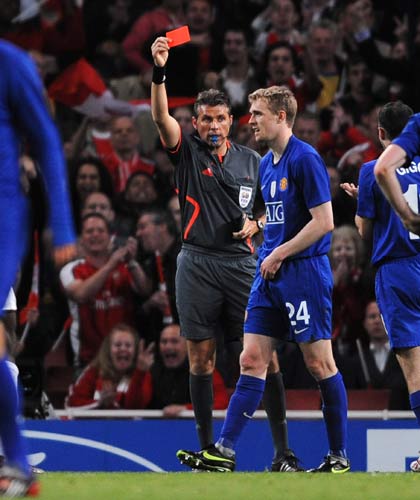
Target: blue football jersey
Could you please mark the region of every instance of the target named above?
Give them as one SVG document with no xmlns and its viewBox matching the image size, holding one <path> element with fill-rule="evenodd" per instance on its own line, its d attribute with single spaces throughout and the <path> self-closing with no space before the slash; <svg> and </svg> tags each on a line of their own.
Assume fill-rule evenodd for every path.
<svg viewBox="0 0 420 500">
<path fill-rule="evenodd" d="M 408 158 L 412 158 L 416 155 L 420 153 L 420 113 L 415 113 L 410 119 L 406 125 L 402 132 L 397 138 L 393 140 L 393 144 L 396 144 L 405 150 Z"/>
<path fill-rule="evenodd" d="M 259 250 L 259 258 L 264 258 L 271 253 L 274 249 L 295 236 L 311 219 L 310 209 L 327 202 L 331 200 L 329 177 L 323 160 L 313 147 L 292 135 L 278 163 L 273 163 L 273 155 L 271 151 L 264 156 L 260 165 L 260 183 L 266 210 L 266 223 L 264 231 L 264 241 Z M 329 233 L 298 254 L 292 256 L 291 259 L 321 255 L 328 252 L 332 237 Z"/>
<path fill-rule="evenodd" d="M 22 190 L 20 181 L 19 158 L 23 139 L 27 139 L 30 145 L 30 153 L 38 162 L 45 186 L 50 207 L 49 218 L 55 246 L 75 242 L 75 236 L 72 225 L 72 216 L 67 179 L 67 172 L 61 139 L 46 106 L 43 87 L 33 60 L 22 50 L 5 41 L 0 40 L 0 59 L 1 63 L 0 82 L 0 197 L 3 215 L 12 209 Z"/>
<path fill-rule="evenodd" d="M 401 221 L 384 196 L 376 181 L 374 174 L 375 160 L 362 165 L 359 176 L 359 188 L 357 214 L 362 217 L 373 219 L 373 236 L 372 263 L 376 265 L 389 260 L 417 255 L 420 250 L 420 237 L 406 230 Z M 411 163 L 398 169 L 396 173 L 402 189 L 405 199 L 414 212 L 419 213 L 420 175 L 419 171 L 420 165 L 420 156 L 415 156 Z"/>
</svg>

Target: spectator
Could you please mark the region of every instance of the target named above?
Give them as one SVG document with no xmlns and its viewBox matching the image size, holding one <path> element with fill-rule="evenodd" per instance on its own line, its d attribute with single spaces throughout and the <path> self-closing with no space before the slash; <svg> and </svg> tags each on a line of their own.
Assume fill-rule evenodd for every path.
<svg viewBox="0 0 420 500">
<path fill-rule="evenodd" d="M 366 301 L 366 296 L 369 292 L 364 281 L 364 245 L 355 227 L 345 225 L 334 229 L 332 236 L 332 241 L 329 255 L 334 278 L 333 295 L 333 329 L 332 338 L 338 345 L 340 352 L 348 352 L 355 349 L 355 339 L 364 337 L 363 320 Z"/>
<path fill-rule="evenodd" d="M 109 144 L 111 135 L 110 130 L 110 117 L 91 118 L 86 115 L 80 122 L 77 129 L 69 140 L 64 144 L 66 155 L 69 160 L 79 160 L 81 156 L 85 157 L 97 157 L 97 150 L 100 150 L 105 147 L 103 144 Z"/>
<path fill-rule="evenodd" d="M 82 221 L 81 244 L 84 254 L 82 259 L 75 260 L 66 265 L 60 272 L 60 278 L 69 302 L 69 306 L 73 320 L 71 331 L 71 340 L 74 357 L 74 365 L 76 369 L 83 367 L 95 357 L 102 342 L 112 327 L 121 321 L 134 326 L 134 303 L 133 290 L 146 297 L 150 292 L 150 281 L 135 259 L 136 243 L 130 238 L 124 246 L 111 253 L 111 236 L 108 224 L 105 218 L 97 213 L 85 215 Z"/>
<path fill-rule="evenodd" d="M 192 121 L 193 119 L 193 114 L 192 110 L 190 106 L 179 106 L 172 110 L 172 115 L 178 122 L 184 135 L 189 135 L 193 133 L 195 129 L 194 129 Z"/>
<path fill-rule="evenodd" d="M 239 144 L 247 147 L 253 150 L 258 152 L 260 155 L 264 155 L 268 150 L 266 146 L 263 142 L 258 142 L 255 140 L 255 136 L 251 126 L 249 122 L 250 114 L 246 114 L 241 116 L 237 122 L 236 127 L 233 134 L 234 140 Z"/>
<path fill-rule="evenodd" d="M 82 9 L 75 0 L 67 0 L 58 2 L 39 2 L 38 10 L 35 9 L 35 15 L 27 20 L 18 20 L 9 26 L 9 30 L 2 33 L 2 37 L 27 50 L 33 50 L 57 56 L 62 66 L 68 64 L 82 55 L 85 48 L 85 34 L 83 26 L 83 18 Z M 20 2 L 22 11 L 24 3 Z"/>
<path fill-rule="evenodd" d="M 299 19 L 299 15 L 295 3 L 291 0 L 270 0 L 268 7 L 253 20 L 252 27 L 258 34 L 255 44 L 256 53 L 259 57 L 267 50 L 269 46 L 277 42 L 285 42 L 291 45 L 298 52 L 302 51 L 303 41 L 303 37 L 296 28 Z"/>
<path fill-rule="evenodd" d="M 112 178 L 114 188 L 116 193 L 124 191 L 127 181 L 131 174 L 140 171 L 152 176 L 155 170 L 155 166 L 153 162 L 140 156 L 138 148 L 140 141 L 139 133 L 132 118 L 124 116 L 120 116 L 114 118 L 111 122 L 110 134 L 110 142 L 101 141 L 96 143 L 97 153 L 99 157 L 104 163 L 108 170 Z"/>
<path fill-rule="evenodd" d="M 316 149 L 317 149 L 321 131 L 320 128 L 320 121 L 319 116 L 315 113 L 308 111 L 303 111 L 298 113 L 293 127 L 293 132 L 295 136 L 304 141 L 308 143 Z"/>
<path fill-rule="evenodd" d="M 106 220 L 110 228 L 112 248 L 116 249 L 117 248 L 125 245 L 127 237 L 123 232 L 122 236 L 116 223 L 116 216 L 112 202 L 104 193 L 98 192 L 93 192 L 88 195 L 82 209 L 82 218 L 88 214 L 95 213 L 101 214 Z M 79 255 L 83 255 L 83 252 L 79 245 Z"/>
<path fill-rule="evenodd" d="M 148 55 L 151 42 L 155 37 L 157 33 L 165 32 L 185 24 L 185 18 L 183 8 L 183 0 L 162 0 L 161 5 L 152 10 L 146 12 L 136 20 L 131 30 L 123 41 L 123 48 L 127 59 L 134 69 L 138 71 L 142 76 L 142 80 L 145 87 L 150 87 L 152 78 L 152 63 Z"/>
<path fill-rule="evenodd" d="M 322 109 L 330 105 L 340 91 L 343 83 L 343 78 L 344 64 L 337 54 L 338 36 L 338 29 L 336 24 L 331 20 L 323 19 L 309 26 L 308 37 L 307 43 L 310 48 L 318 76 L 322 84 L 322 90 L 317 100 L 316 105 L 318 110 Z"/>
<path fill-rule="evenodd" d="M 192 408 L 189 390 L 189 371 L 187 353 L 187 347 L 185 338 L 180 336 L 180 327 L 176 323 L 165 327 L 160 334 L 159 347 L 159 356 L 151 368 L 152 388 L 152 399 L 148 408 L 163 409 L 164 416 L 169 417 L 177 417 L 183 410 Z M 215 369 L 213 380 L 214 409 L 226 409 L 228 402 L 228 395 L 222 378 L 219 372 Z"/>
<path fill-rule="evenodd" d="M 134 235 L 138 218 L 141 212 L 147 208 L 159 208 L 162 204 L 157 186 L 153 178 L 144 172 L 139 171 L 133 173 L 127 181 L 124 192 L 120 193 L 116 200 L 116 220 L 115 227 L 118 228 L 118 233 L 120 237 L 128 237 Z"/>
<path fill-rule="evenodd" d="M 301 3 L 302 28 L 305 32 L 309 29 L 311 25 L 323 19 L 331 19 L 335 12 L 336 0 L 303 0 Z"/>
<path fill-rule="evenodd" d="M 356 126 L 352 111 L 352 106 L 349 100 L 345 98 L 337 99 L 330 107 L 329 112 L 331 115 L 331 120 L 326 129 L 322 131 L 318 145 L 318 150 L 323 156 L 339 162 L 337 168 L 345 170 L 353 175 L 358 171 L 361 161 L 368 161 L 374 158 L 377 153 L 377 140 L 374 141 L 367 137 L 360 128 Z"/>
<path fill-rule="evenodd" d="M 394 352 L 390 349 L 389 338 L 384 326 L 377 303 L 374 300 L 367 303 L 365 313 L 363 324 L 368 338 L 368 344 L 363 347 L 361 355 L 367 369 L 368 378 L 365 383 L 372 388 L 377 389 L 390 389 L 390 397 L 388 409 L 393 410 L 410 410 L 407 386 L 402 372 Z"/>
<path fill-rule="evenodd" d="M 101 161 L 96 158 L 90 157 L 79 159 L 74 165 L 70 174 L 70 185 L 74 218 L 76 222 L 77 229 L 80 229 L 80 216 L 82 208 L 87 196 L 91 193 L 99 191 L 105 193 L 108 197 L 113 198 L 113 189 L 111 177 Z"/>
<path fill-rule="evenodd" d="M 84 204 L 82 208 L 82 218 L 88 214 L 93 213 L 98 213 L 102 215 L 111 226 L 115 219 L 115 213 L 113 209 L 111 200 L 107 195 L 103 193 L 98 191 L 94 191 L 87 195 L 85 199 Z"/>
<path fill-rule="evenodd" d="M 346 62 L 347 84 L 343 96 L 347 100 L 348 106 L 351 111 L 355 124 L 359 124 L 363 113 L 370 110 L 375 103 L 374 96 L 372 92 L 373 72 L 360 56 L 353 56 Z"/>
<path fill-rule="evenodd" d="M 402 96 L 404 101 L 414 109 L 419 109 L 420 103 L 420 70 L 417 63 L 420 51 L 420 10 L 417 2 L 407 2 L 406 7 L 406 11 L 407 17 L 412 25 L 411 29 L 407 29 L 407 41 L 409 49 L 407 59 L 402 59 L 398 60 L 393 57 L 384 55 L 378 47 L 378 40 L 374 37 L 371 20 L 365 13 L 363 4 L 359 1 L 350 3 L 348 9 L 350 9 L 348 27 L 348 31 L 351 36 L 351 42 L 356 45 L 358 52 L 371 70 L 385 76 L 390 80 L 400 82 L 404 84 L 405 90 Z"/>
<path fill-rule="evenodd" d="M 131 327 L 122 323 L 115 325 L 104 339 L 97 355 L 93 361 L 87 366 L 74 385 L 70 387 L 66 404 L 66 408 L 79 407 L 86 409 L 141 409 L 146 407 L 149 403 L 151 396 L 150 374 L 149 370 L 154 360 L 153 343 L 144 348 L 144 340 L 139 341 L 137 332 Z"/>
<path fill-rule="evenodd" d="M 247 112 L 249 106 L 247 99 L 248 94 L 257 87 L 256 72 L 254 67 L 250 60 L 249 47 L 246 31 L 240 28 L 228 28 L 224 34 L 223 51 L 225 61 L 225 65 L 219 73 L 210 73 L 206 75 L 205 82 L 206 88 L 217 88 L 225 92 L 229 97 L 232 104 L 232 113 L 236 118 Z"/>
<path fill-rule="evenodd" d="M 298 74 L 299 59 L 295 50 L 288 42 L 279 41 L 268 46 L 264 55 L 263 74 L 261 81 L 262 86 L 266 87 L 274 85 L 281 86 L 287 86 L 296 96 L 300 110 L 305 110 L 308 105 L 317 99 L 322 88 L 322 85 L 310 63 L 305 65 L 305 70 L 301 79 Z M 307 64 L 311 60 L 306 57 L 305 60 Z"/>
<path fill-rule="evenodd" d="M 110 43 L 114 44 L 121 43 L 130 29 L 133 22 L 133 10 L 135 10 L 134 2 L 131 0 L 84 0 L 83 5 L 83 14 L 87 43 L 87 48 L 88 56 L 95 56 L 99 47 Z"/>
<path fill-rule="evenodd" d="M 215 23 L 215 11 L 212 0 L 190 0 L 185 3 L 186 21 L 190 29 L 191 39 L 190 43 L 171 49 L 171 57 L 168 61 L 167 67 L 168 77 L 166 84 L 168 96 L 194 96 L 203 86 L 202 81 L 206 73 L 210 71 L 219 71 L 222 64 L 222 48 L 221 44 L 222 34 L 216 31 L 218 27 Z"/>
<path fill-rule="evenodd" d="M 143 257 L 141 264 L 147 275 L 152 281 L 152 293 L 145 301 L 142 306 L 142 322 L 145 338 L 151 340 L 157 338 L 164 325 L 173 322 L 178 322 L 175 298 L 175 280 L 177 257 L 180 250 L 180 241 L 177 237 L 177 233 L 174 221 L 168 212 L 158 209 L 150 209 L 142 212 L 138 219 L 136 235 Z"/>
</svg>

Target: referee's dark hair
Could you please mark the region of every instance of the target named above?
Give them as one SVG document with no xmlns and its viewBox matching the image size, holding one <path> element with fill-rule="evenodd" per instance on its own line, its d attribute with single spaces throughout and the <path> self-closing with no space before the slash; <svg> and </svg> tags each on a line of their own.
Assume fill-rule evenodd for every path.
<svg viewBox="0 0 420 500">
<path fill-rule="evenodd" d="M 199 113 L 199 109 L 202 105 L 214 107 L 220 105 L 228 107 L 228 113 L 231 114 L 231 104 L 229 99 L 227 95 L 221 91 L 216 89 L 209 89 L 199 93 L 195 102 L 193 112 L 195 117 L 197 117 Z"/>
<path fill-rule="evenodd" d="M 378 123 L 379 127 L 383 128 L 388 137 L 389 140 L 392 140 L 399 136 L 410 118 L 413 114 L 413 110 L 407 105 L 400 100 L 393 102 L 389 102 L 381 108 L 378 114 Z"/>
</svg>

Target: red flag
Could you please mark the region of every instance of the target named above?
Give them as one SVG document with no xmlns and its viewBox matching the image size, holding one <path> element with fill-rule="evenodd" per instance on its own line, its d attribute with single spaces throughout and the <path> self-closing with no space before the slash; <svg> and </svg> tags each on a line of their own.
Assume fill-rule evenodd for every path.
<svg viewBox="0 0 420 500">
<path fill-rule="evenodd" d="M 182 106 L 188 106 L 194 104 L 196 99 L 195 97 L 181 96 L 176 96 L 172 97 L 168 97 L 168 108 L 171 109 Z M 151 103 L 150 97 L 149 99 L 143 99 L 133 100 L 129 102 L 137 108 L 142 109 L 142 107 L 150 107 Z"/>
<path fill-rule="evenodd" d="M 108 90 L 101 77 L 93 67 L 83 58 L 82 58 L 68 67 L 54 80 L 47 90 L 50 98 L 68 106 L 81 113 L 94 117 L 101 117 L 113 115 L 125 115 L 130 116 L 138 112 L 134 106 L 127 102 L 120 100 L 114 98 L 110 90 Z"/>
<path fill-rule="evenodd" d="M 83 114 L 94 117 L 100 117 L 116 115 L 121 115 L 132 116 L 142 111 L 150 109 L 150 99 L 135 100 L 130 102 L 123 101 L 115 98 L 105 84 L 101 77 L 93 67 L 83 58 L 82 58 L 68 67 L 56 78 L 48 88 L 48 93 L 50 98 L 70 107 Z M 192 104 L 196 99 L 193 97 L 175 97 L 169 99 L 169 108 Z"/>
<path fill-rule="evenodd" d="M 107 89 L 105 84 L 94 68 L 83 58 L 82 58 L 65 69 L 52 83 L 49 87 L 48 92 L 50 97 L 58 101 L 71 107 L 80 106 L 85 102 L 88 97 L 92 95 L 98 97 L 102 95 Z"/>
<path fill-rule="evenodd" d="M 20 311 L 19 316 L 19 321 L 21 325 L 27 322 L 28 316 L 28 311 L 32 309 L 38 309 L 39 305 L 39 273 L 40 269 L 39 262 L 39 242 L 38 233 L 36 230 L 34 233 L 34 261 L 33 268 L 31 289 L 29 295 L 27 305 Z"/>
</svg>

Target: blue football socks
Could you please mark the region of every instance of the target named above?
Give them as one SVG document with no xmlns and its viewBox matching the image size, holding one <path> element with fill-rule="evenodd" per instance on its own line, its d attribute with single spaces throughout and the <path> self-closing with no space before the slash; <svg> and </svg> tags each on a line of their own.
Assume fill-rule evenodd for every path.
<svg viewBox="0 0 420 500">
<path fill-rule="evenodd" d="M 256 377 L 245 375 L 241 375 L 237 383 L 235 391 L 230 400 L 225 421 L 217 444 L 225 449 L 234 450 L 236 444 L 244 428 L 249 421 L 260 404 L 264 390 L 265 384 L 265 380 Z"/>
<path fill-rule="evenodd" d="M 0 435 L 2 440 L 4 452 L 8 465 L 17 467 L 26 474 L 30 475 L 30 469 L 26 457 L 26 450 L 18 421 L 19 417 L 19 404 L 16 386 L 12 377 L 5 356 L 0 361 L 0 380 L 1 384 L 0 397 Z"/>
<path fill-rule="evenodd" d="M 327 430 L 328 439 L 330 448 L 329 453 L 337 456 L 346 457 L 347 433 L 347 395 L 341 374 L 338 371 L 335 375 L 326 379 L 319 381 L 319 385 L 321 392 L 323 404 L 322 409 Z"/>
<path fill-rule="evenodd" d="M 420 425 L 420 391 L 417 391 L 409 395 L 410 403 L 410 405 L 412 409 L 415 414 L 418 424 Z"/>
</svg>

